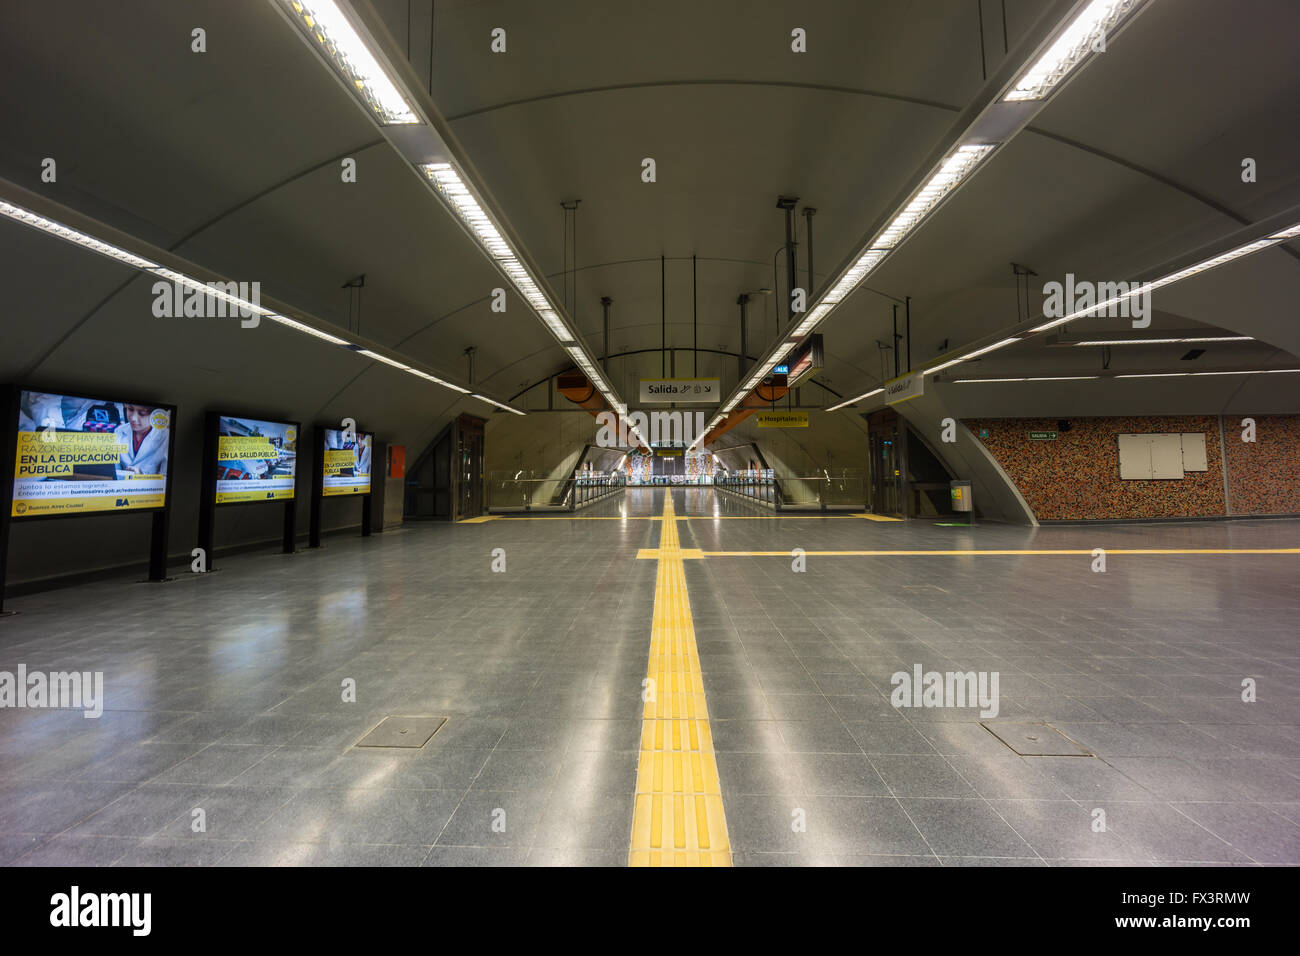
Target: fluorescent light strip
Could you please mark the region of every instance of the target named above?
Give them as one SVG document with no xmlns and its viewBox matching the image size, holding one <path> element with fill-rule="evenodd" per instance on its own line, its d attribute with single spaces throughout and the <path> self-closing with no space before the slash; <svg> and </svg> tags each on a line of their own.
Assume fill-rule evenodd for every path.
<svg viewBox="0 0 1300 956">
<path fill-rule="evenodd" d="M 827 411 L 835 411 L 858 402 L 874 396 L 886 390 L 882 386 L 878 388 L 838 404 L 827 409 Z"/>
<path fill-rule="evenodd" d="M 461 387 L 441 379 L 428 373 L 415 369 L 408 369 L 412 374 L 430 381 L 456 392 L 463 394 L 470 394 L 470 390 Z"/>
<path fill-rule="evenodd" d="M 1069 381 L 1100 379 L 1099 375 L 1085 375 L 1083 376 L 1049 376 L 1014 378 L 957 379 L 953 380 L 953 384 L 1005 383 L 1014 382 Z"/>
<path fill-rule="evenodd" d="M 363 39 L 333 0 L 281 0 L 292 20 L 318 44 L 325 57 L 340 75 L 349 89 L 354 90 L 381 125 L 418 125 L 421 120 L 373 55 Z"/>
<path fill-rule="evenodd" d="M 238 309 L 265 317 L 270 317 L 275 313 L 250 301 L 215 287 L 226 284 L 223 280 L 214 280 L 207 283 L 163 267 L 155 267 L 149 271 L 174 283 L 230 304 Z"/>
<path fill-rule="evenodd" d="M 858 269 L 863 269 L 862 277 L 909 233 L 930 213 L 949 192 L 954 188 L 995 148 L 995 144 L 970 144 L 961 146 L 945 160 L 936 172 L 876 239 L 868 251 L 849 274 Z"/>
<path fill-rule="evenodd" d="M 1263 374 L 1285 374 L 1300 373 L 1300 369 L 1258 369 L 1254 370 L 1228 371 L 1208 371 L 1157 373 L 1134 373 L 1116 374 L 1115 378 L 1183 377 L 1204 376 L 1246 375 Z"/>
<path fill-rule="evenodd" d="M 1285 239 L 1288 233 L 1284 232 L 1269 238 L 1255 241 L 1206 260 L 1148 283 L 1138 283 L 1126 293 L 1084 309 L 1077 310 L 1066 316 L 1030 329 L 1031 334 L 1039 333 L 1119 304 L 1129 298 L 1157 288 L 1166 286 L 1272 246 Z M 1298 224 L 1286 232 L 1295 232 L 1300 229 Z"/>
<path fill-rule="evenodd" d="M 159 268 L 158 264 L 59 223 L 7 202 L 0 200 L 0 214 L 107 257 L 142 270 L 151 270 Z"/>
<path fill-rule="evenodd" d="M 1076 347 L 1089 346 L 1117 346 L 1167 344 L 1183 344 L 1229 342 L 1256 341 L 1250 336 L 1207 336 L 1200 337 L 1135 339 L 1093 340 L 1074 342 L 1069 344 Z"/>
<path fill-rule="evenodd" d="M 503 410 L 522 416 L 527 413 L 516 409 L 506 404 L 498 402 L 481 394 L 475 393 L 471 393 L 472 398 L 480 400 Z"/>
<path fill-rule="evenodd" d="M 1039 333 L 1118 304 L 1129 298 L 1173 283 L 1251 254 L 1274 245 L 1291 237 L 1300 236 L 1300 223 L 1268 238 L 1252 242 L 1151 282 L 1137 284 L 1128 292 L 1031 329 L 1029 334 Z M 1013 337 L 922 372 L 928 375 L 987 353 L 1019 340 L 1020 337 Z M 1135 340 L 1127 340 L 1124 344 L 1142 344 L 1160 340 Z M 1171 375 L 1210 374 L 1216 373 L 1167 373 Z M 1223 337 L 1223 341 L 1238 340 L 1237 337 Z M 1104 344 L 1100 343 L 1078 343 L 1083 344 Z"/>
<path fill-rule="evenodd" d="M 160 265 L 153 261 L 136 255 L 18 206 L 0 200 L 0 213 L 13 220 L 168 281 L 227 303 L 246 312 L 259 315 L 286 327 L 337 346 L 352 346 L 349 341 L 280 314 L 214 286 L 223 280 L 216 280 L 211 284 Z M 469 394 L 468 390 L 366 349 L 355 349 L 359 354 L 415 375 L 458 393 Z M 485 398 L 489 402 L 519 415 L 525 413 Z"/>
<path fill-rule="evenodd" d="M 618 404 L 618 395 L 606 381 L 585 349 L 576 344 L 576 338 L 474 197 L 459 173 L 451 163 L 419 164 L 419 169 L 452 209 L 465 223 L 483 248 L 496 262 L 508 279 L 599 392 L 611 406 Z"/>
<path fill-rule="evenodd" d="M 312 336 L 335 345 L 346 346 L 352 344 L 347 341 L 325 332 L 299 322 L 277 313 L 271 313 L 266 317 L 273 321 L 295 330 Z"/>
<path fill-rule="evenodd" d="M 934 208 L 978 166 L 1000 143 L 968 143 L 958 147 L 868 247 L 859 260 L 822 299 L 796 331 L 807 333 L 861 283 L 872 269 L 932 212 Z M 1090 55 L 1093 38 L 1104 34 L 1137 8 L 1145 0 L 1093 0 L 1045 52 L 1020 78 L 1005 100 L 1030 100 L 1043 98 L 1066 76 Z M 842 407 L 867 396 L 861 396 L 835 407 Z"/>
<path fill-rule="evenodd" d="M 791 338 L 798 339 L 809 333 L 826 318 L 835 307 L 852 293 L 875 267 L 893 251 L 999 144 L 967 144 L 958 147 L 943 161 L 938 169 L 868 246 L 856 262 L 821 299 L 790 334 Z M 765 374 L 752 378 L 743 387 L 746 393 L 754 388 Z M 723 406 L 724 411 L 730 412 L 739 402 L 739 398 Z M 789 351 L 777 352 L 773 364 Z"/>
<path fill-rule="evenodd" d="M 458 216 L 463 220 L 480 244 L 497 263 L 505 275 L 560 343 L 567 346 L 575 341 L 575 337 L 551 304 L 467 187 L 458 171 L 451 163 L 419 164 L 420 170 Z"/>
<path fill-rule="evenodd" d="M 954 359 L 935 367 L 921 370 L 922 375 L 930 375 L 957 364 L 968 361 L 1021 340 L 1019 336 L 1014 336 L 982 348 L 956 359 Z"/>
<path fill-rule="evenodd" d="M 409 366 L 369 350 L 365 349 L 357 349 L 358 353 L 372 359 L 383 363 L 404 371 L 413 371 Z"/>
<path fill-rule="evenodd" d="M 279 0 L 295 23 L 313 37 L 327 61 L 361 97 L 380 126 L 423 124 L 400 85 L 389 76 L 363 36 L 333 0 Z M 576 338 L 534 280 L 455 167 L 449 162 L 416 165 L 562 345 L 575 342 Z M 600 376 L 584 369 L 602 394 L 612 403 L 618 398 Z"/>
<path fill-rule="evenodd" d="M 1043 100 L 1077 67 L 1093 54 L 1096 40 L 1102 38 L 1133 10 L 1144 0 L 1092 0 L 1048 49 L 1016 82 L 1012 90 L 1004 97 L 1004 101 Z"/>
</svg>

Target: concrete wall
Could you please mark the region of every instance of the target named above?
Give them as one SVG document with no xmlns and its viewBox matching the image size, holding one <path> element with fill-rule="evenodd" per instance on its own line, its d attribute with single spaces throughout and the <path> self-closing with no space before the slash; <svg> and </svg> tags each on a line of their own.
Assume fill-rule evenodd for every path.
<svg viewBox="0 0 1300 956">
<path fill-rule="evenodd" d="M 730 468 L 745 467 L 750 449 L 740 448 L 728 456 L 723 450 L 750 442 L 757 444 L 767 462 L 781 481 L 783 490 L 797 501 L 811 502 L 816 500 L 819 488 L 818 483 L 798 479 L 822 474 L 824 469 L 834 475 L 848 468 L 865 475 L 868 464 L 867 427 L 859 415 L 810 410 L 808 428 L 760 428 L 753 416 L 722 436 L 715 451 Z"/>
<path fill-rule="evenodd" d="M 530 412 L 528 416 L 492 415 L 485 428 L 485 454 L 490 506 L 519 507 L 522 503 L 522 495 L 526 491 L 535 505 L 546 505 L 580 464 L 584 448 L 596 443 L 597 427 L 595 416 L 580 410 Z M 622 449 L 592 448 L 586 458 L 598 469 L 609 472 L 623 455 Z M 521 472 L 520 478 L 541 479 L 530 482 L 514 481 L 514 476 Z"/>
</svg>

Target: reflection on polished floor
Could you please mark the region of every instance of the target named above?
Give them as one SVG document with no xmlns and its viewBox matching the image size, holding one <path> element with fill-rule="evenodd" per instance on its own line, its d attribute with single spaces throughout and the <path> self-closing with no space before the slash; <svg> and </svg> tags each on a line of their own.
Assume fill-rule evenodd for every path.
<svg viewBox="0 0 1300 956">
<path fill-rule="evenodd" d="M 668 559 L 680 562 L 702 692 L 690 698 L 701 740 L 680 752 L 714 756 L 722 811 L 708 835 L 717 864 L 853 864 L 1300 863 L 1300 656 L 1295 641 L 1300 563 L 1294 520 L 1037 528 L 868 522 L 855 515 L 774 515 L 708 488 L 666 489 L 634 489 L 575 516 L 508 516 L 470 525 L 420 524 L 369 539 L 333 537 L 321 552 L 230 558 L 219 573 L 156 586 L 117 580 L 12 600 L 19 615 L 0 621 L 0 671 L 103 671 L 106 710 L 98 720 L 71 710 L 0 709 L 0 864 L 169 864 L 626 865 L 633 840 L 635 795 L 646 791 L 647 663 Z M 983 717 L 977 707 L 892 707 L 893 674 L 921 671 L 998 673 L 997 717 Z M 386 715 L 445 715 L 444 727 L 421 749 L 353 748 Z M 989 731 L 1007 723 L 1058 731 L 1086 756 L 1022 756 Z M 672 815 L 672 782 L 665 783 L 664 850 L 681 849 Z M 1106 571 L 1095 571 L 1094 548 L 1107 550 Z M 496 548 L 505 549 L 505 571 L 492 571 Z M 1242 701 L 1245 681 L 1253 681 L 1258 700 Z"/>
</svg>

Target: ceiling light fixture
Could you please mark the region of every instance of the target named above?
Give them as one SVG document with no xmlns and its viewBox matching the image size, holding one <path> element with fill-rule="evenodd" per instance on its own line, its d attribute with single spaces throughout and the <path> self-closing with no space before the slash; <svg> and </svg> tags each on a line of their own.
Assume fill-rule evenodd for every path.
<svg viewBox="0 0 1300 956">
<path fill-rule="evenodd" d="M 1045 99 L 1074 70 L 1095 53 L 1104 51 L 1106 35 L 1114 30 L 1124 18 L 1140 6 L 1143 0 L 1092 0 L 1034 63 L 1020 77 L 1003 99 L 1012 102 Z"/>
<path fill-rule="evenodd" d="M 59 223 L 7 202 L 0 201 L 0 214 L 29 226 L 39 229 L 49 234 L 141 270 L 151 270 L 160 268 L 158 264 Z"/>
<path fill-rule="evenodd" d="M 1097 375 L 1084 375 L 1082 376 L 1047 376 L 1012 378 L 955 379 L 951 383 L 958 384 L 1000 383 L 1021 382 L 1065 381 L 1090 380 L 1095 380 L 1101 377 Z"/>
<path fill-rule="evenodd" d="M 868 243 L 854 263 L 838 280 L 760 364 L 760 371 L 746 381 L 722 408 L 725 413 L 731 411 L 793 347 L 827 318 L 834 309 L 854 292 L 872 271 L 912 233 L 998 147 L 999 143 L 969 143 L 958 146 L 941 161 L 925 181 L 894 214 L 886 226 Z"/>
<path fill-rule="evenodd" d="M 1281 374 L 1300 373 L 1300 367 L 1290 369 L 1265 369 L 1243 370 L 1213 371 L 1180 372 L 1160 373 L 1132 373 L 1116 374 L 1114 378 L 1142 378 L 1165 377 L 1215 376 L 1238 375 L 1271 374 Z"/>
<path fill-rule="evenodd" d="M 225 280 L 203 281 L 140 256 L 9 202 L 0 200 L 0 215 L 137 269 L 143 272 L 228 304 L 234 309 L 258 315 L 276 323 L 333 345 L 344 347 L 366 357 L 417 376 L 458 393 L 469 394 L 468 390 L 371 350 L 357 346 L 350 341 L 291 318 L 224 290 Z M 482 399 L 516 414 L 526 413 L 490 399 Z"/>
<path fill-rule="evenodd" d="M 838 410 L 862 400 L 872 397 L 885 391 L 883 387 L 878 388 L 851 399 L 842 402 L 827 409 L 827 411 L 834 411 Z"/>
<path fill-rule="evenodd" d="M 290 18 L 315 44 L 346 86 L 358 96 L 380 125 L 419 125 L 421 120 L 373 54 L 356 29 L 333 0 L 282 0 L 282 6 L 291 13 Z"/>
<path fill-rule="evenodd" d="M 1068 344 L 1078 347 L 1091 346 L 1118 346 L 1141 345 L 1238 342 L 1255 341 L 1253 337 L 1236 335 L 1224 336 L 1186 337 L 1168 338 L 1093 340 L 1073 342 Z"/>
<path fill-rule="evenodd" d="M 1147 283 L 1133 283 L 1128 292 L 1035 327 L 1025 334 L 1010 337 L 930 368 L 920 370 L 920 375 L 930 375 L 997 350 L 1033 335 L 1044 332 L 1074 320 L 1098 313 L 1144 292 L 1169 285 L 1272 246 L 1300 235 L 1300 223 L 1260 240 L 1253 241 Z M 1248 373 L 1181 372 L 1158 374 L 1165 375 L 1247 374 Z M 837 409 L 867 397 L 863 395 L 834 407 Z M 1157 377 L 1157 372 L 1146 375 L 1118 375 L 1113 377 Z M 1128 340 L 1123 344 L 1135 344 L 1144 340 Z"/>
<path fill-rule="evenodd" d="M 367 15 L 331 0 L 270 0 L 292 22 L 307 43 L 358 98 L 367 114 L 376 122 L 396 151 L 405 158 L 429 185 L 562 345 L 580 341 L 547 297 L 538 281 L 501 232 L 499 212 L 494 218 L 461 169 L 454 164 L 455 152 L 438 128 L 420 108 L 417 92 L 405 85 L 401 73 L 391 65 L 397 54 L 389 58 L 365 21 Z M 609 402 L 617 401 L 617 396 L 602 379 L 595 383 Z M 388 128 L 399 126 L 417 127 L 396 134 Z M 440 161 L 431 161 L 430 157 L 446 157 Z"/>
</svg>

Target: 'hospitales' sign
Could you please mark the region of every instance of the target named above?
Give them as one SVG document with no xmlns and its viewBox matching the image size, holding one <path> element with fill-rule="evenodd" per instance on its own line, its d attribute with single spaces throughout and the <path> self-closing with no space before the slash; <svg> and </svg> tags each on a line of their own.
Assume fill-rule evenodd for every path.
<svg viewBox="0 0 1300 956">
<path fill-rule="evenodd" d="M 924 377 L 918 370 L 885 383 L 886 404 L 896 404 L 923 395 Z"/>
<path fill-rule="evenodd" d="M 720 378 L 705 378 L 703 379 L 676 379 L 640 380 L 640 400 L 641 404 L 666 403 L 716 403 L 720 397 Z"/>
</svg>

